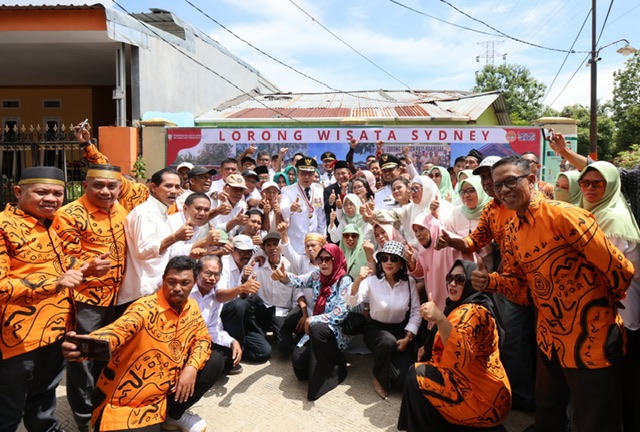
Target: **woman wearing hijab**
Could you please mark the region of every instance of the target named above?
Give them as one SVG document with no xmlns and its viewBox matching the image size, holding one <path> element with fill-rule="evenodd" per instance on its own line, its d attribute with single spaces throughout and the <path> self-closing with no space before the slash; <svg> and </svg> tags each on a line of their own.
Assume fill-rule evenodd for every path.
<svg viewBox="0 0 640 432">
<path fill-rule="evenodd" d="M 409 274 L 417 280 L 424 279 L 424 291 L 419 292 L 426 301 L 426 293 L 430 293 L 433 301 L 440 309 L 444 308 L 447 295 L 446 290 L 442 288 L 442 281 L 455 261 L 463 259 L 474 260 L 474 253 L 464 253 L 453 248 L 446 248 L 439 251 L 434 248 L 443 228 L 441 223 L 430 214 L 416 216 L 411 227 L 419 243 L 415 260 L 409 262 Z"/>
<path fill-rule="evenodd" d="M 357 195 L 351 193 L 346 195 L 343 204 L 342 209 L 338 209 L 335 213 L 335 220 L 333 217 L 333 211 L 331 216 L 328 231 L 332 242 L 337 243 L 341 240 L 342 233 L 346 225 L 354 224 L 363 236 L 363 240 L 373 240 L 373 227 L 364 221 L 363 217 L 360 212 L 363 203 Z"/>
<path fill-rule="evenodd" d="M 451 181 L 449 174 L 446 168 L 439 166 L 434 166 L 429 172 L 428 177 L 434 181 L 438 188 L 440 192 L 441 197 L 445 200 L 449 202 L 454 202 L 457 196 L 453 187 Z"/>
<path fill-rule="evenodd" d="M 277 184 L 280 189 L 289 185 L 290 185 L 288 176 L 285 173 L 281 172 L 277 172 L 273 177 L 273 181 Z"/>
<path fill-rule="evenodd" d="M 339 242 L 339 246 L 345 255 L 345 257 L 347 264 L 347 274 L 354 280 L 359 275 L 361 266 L 367 266 L 367 257 L 363 245 L 365 240 L 360 229 L 354 224 L 348 224 L 343 231 L 342 236 Z"/>
<path fill-rule="evenodd" d="M 554 194 L 554 199 L 560 201 L 567 202 L 576 205 L 580 205 L 580 201 L 582 197 L 582 193 L 578 182 L 581 172 L 576 170 L 557 173 Z"/>
<path fill-rule="evenodd" d="M 618 169 L 613 165 L 604 161 L 597 161 L 582 169 L 578 182 L 582 192 L 580 206 L 591 212 L 609 240 L 632 262 L 636 270 L 634 277 L 624 299 L 620 301 L 624 307 L 618 310 L 626 329 L 626 353 L 623 359 L 622 381 L 623 403 L 623 430 L 640 430 L 640 397 L 637 390 L 640 386 L 640 250 L 640 231 L 636 221 L 622 193 Z"/>
<path fill-rule="evenodd" d="M 362 172 L 368 183 L 370 190 L 374 193 L 375 193 L 377 189 L 376 182 L 376 178 L 375 176 L 371 171 L 367 170 L 363 170 Z"/>
<path fill-rule="evenodd" d="M 398 230 L 390 223 L 376 223 L 373 228 L 375 244 L 377 245 L 377 249 L 379 250 L 383 248 L 387 241 L 393 240 L 400 242 L 403 246 L 407 246 L 406 240 Z"/>
<path fill-rule="evenodd" d="M 312 288 L 314 301 L 313 315 L 307 318 L 304 325 L 305 335 L 294 349 L 292 356 L 293 368 L 297 378 L 301 380 L 309 379 L 307 398 L 311 401 L 316 400 L 335 387 L 345 379 L 347 374 L 346 361 L 342 353 L 349 345 L 349 338 L 342 333 L 341 325 L 348 313 L 346 299 L 353 280 L 348 276 L 345 256 L 340 248 L 333 244 L 326 244 L 320 251 L 316 259 L 319 268 L 307 274 L 298 276 L 284 271 L 284 265 L 274 271 L 272 278 L 294 288 Z"/>
<path fill-rule="evenodd" d="M 363 204 L 375 199 L 375 195 L 368 182 L 366 178 L 362 177 L 354 177 L 350 182 L 348 191 L 358 196 Z"/>
<path fill-rule="evenodd" d="M 289 183 L 289 185 L 295 184 L 297 181 L 297 169 L 295 166 L 291 165 L 289 166 L 288 166 L 283 170 L 288 179 Z"/>
<path fill-rule="evenodd" d="M 453 208 L 449 217 L 444 224 L 446 230 L 463 238 L 468 236 L 475 230 L 479 223 L 481 215 L 485 206 L 491 199 L 483 189 L 480 177 L 473 175 L 459 182 L 459 199 L 461 203 Z M 493 248 L 490 243 L 478 252 L 490 269 L 494 269 L 493 262 Z"/>
<path fill-rule="evenodd" d="M 363 303 L 368 303 L 371 318 L 364 331 L 364 340 L 367 347 L 374 353 L 373 382 L 374 389 L 381 398 L 386 398 L 392 387 L 402 388 L 406 371 L 413 361 L 412 341 L 417 332 L 422 320 L 419 311 L 420 305 L 415 283 L 407 274 L 407 265 L 404 256 L 405 248 L 398 242 L 389 240 L 376 256 L 376 270 L 373 275 L 368 267 L 364 266 L 359 269 L 359 273 L 351 289 L 351 294 L 347 299 L 347 304 L 354 306 Z"/>
<path fill-rule="evenodd" d="M 506 431 L 502 424 L 511 408 L 511 391 L 505 370 L 500 360 L 499 345 L 499 321 L 495 307 L 488 294 L 475 291 L 471 284 L 472 272 L 478 267 L 474 262 L 457 260 L 445 278 L 448 295 L 444 312 L 431 301 L 420 306 L 422 318 L 436 324 L 432 329 L 434 341 L 420 349 L 419 355 L 426 353 L 429 358 L 410 367 L 406 379 L 398 424 L 398 430 L 420 431 Z"/>
</svg>

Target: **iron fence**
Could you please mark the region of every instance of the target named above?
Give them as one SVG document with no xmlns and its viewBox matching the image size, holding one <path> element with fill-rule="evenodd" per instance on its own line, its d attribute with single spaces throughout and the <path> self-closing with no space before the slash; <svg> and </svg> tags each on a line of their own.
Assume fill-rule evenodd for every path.
<svg viewBox="0 0 640 432">
<path fill-rule="evenodd" d="M 83 192 L 81 183 L 85 176 L 87 163 L 83 158 L 84 150 L 73 134 L 73 126 L 67 127 L 63 125 L 59 128 L 55 124 L 53 128 L 36 126 L 27 128 L 23 125 L 20 129 L 15 125 L 11 128 L 5 127 L 0 136 L 0 166 L 1 170 L 0 187 L 0 205 L 2 210 L 9 203 L 15 201 L 13 189 L 20 178 L 23 169 L 32 166 L 54 166 L 64 170 L 66 177 L 66 190 L 65 203 L 79 198 Z"/>
</svg>

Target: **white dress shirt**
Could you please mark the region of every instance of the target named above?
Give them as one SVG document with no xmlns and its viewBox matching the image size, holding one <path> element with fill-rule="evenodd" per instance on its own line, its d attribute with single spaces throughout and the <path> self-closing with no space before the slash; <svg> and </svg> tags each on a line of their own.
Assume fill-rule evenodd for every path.
<svg viewBox="0 0 640 432">
<path fill-rule="evenodd" d="M 215 294 L 215 290 L 211 290 L 210 292 L 203 296 L 196 284 L 193 288 L 190 295 L 198 304 L 204 321 L 213 342 L 218 345 L 231 348 L 234 339 L 224 330 L 220 315 L 222 308 L 222 304 L 216 300 Z"/>
<path fill-rule="evenodd" d="M 158 283 L 171 256 L 168 248 L 163 254 L 159 253 L 162 240 L 173 233 L 168 220 L 168 207 L 151 195 L 146 201 L 133 209 L 127 216 L 124 223 L 125 232 L 127 243 L 127 265 L 122 285 L 117 298 L 117 305 L 128 303 L 136 300 L 141 297 L 155 293 L 158 289 Z"/>
<path fill-rule="evenodd" d="M 298 182 L 296 184 L 284 187 L 281 191 L 281 200 L 280 205 L 282 216 L 285 220 L 289 220 L 289 226 L 288 233 L 290 241 L 294 249 L 300 254 L 304 254 L 304 238 L 307 233 L 314 232 L 326 235 L 326 218 L 324 210 L 324 206 L 323 189 L 321 185 L 314 183 L 310 184 L 310 198 L 308 201 Z M 292 213 L 290 207 L 298 198 L 301 211 Z"/>
<path fill-rule="evenodd" d="M 184 241 L 179 241 L 173 244 L 170 249 L 170 256 L 172 257 L 180 255 L 189 255 L 193 244 L 206 236 L 210 228 L 208 223 L 199 227 L 193 227 L 194 231 L 194 235 L 191 239 Z M 169 215 L 168 218 L 169 224 L 171 228 L 171 232 L 174 233 L 180 229 L 186 222 L 186 219 L 183 212 L 179 212 Z"/>
<path fill-rule="evenodd" d="M 392 194 L 391 185 L 386 185 L 375 192 L 375 210 L 389 209 L 397 207 L 396 202 Z"/>
<path fill-rule="evenodd" d="M 246 202 L 241 198 L 235 205 L 232 210 L 228 215 L 219 215 L 212 219 L 211 224 L 217 229 L 223 230 L 227 232 L 226 224 L 242 212 L 246 212 L 247 208 Z"/>
<path fill-rule="evenodd" d="M 263 301 L 265 306 L 268 308 L 272 306 L 276 307 L 275 316 L 286 316 L 291 309 L 294 302 L 293 294 L 295 290 L 279 281 L 274 281 L 271 277 L 273 271 L 267 259 L 263 265 L 254 267 L 254 271 L 260 284 L 258 295 Z M 278 267 L 284 262 L 286 272 L 290 270 L 291 266 L 285 257 L 281 257 L 280 263 L 278 263 Z"/>
<path fill-rule="evenodd" d="M 377 321 L 388 324 L 400 323 L 404 321 L 407 315 L 407 311 L 411 308 L 407 325 L 405 326 L 405 330 L 411 332 L 416 335 L 422 319 L 419 312 L 420 304 L 420 300 L 417 292 L 415 280 L 410 277 L 408 281 L 400 281 L 395 283 L 392 288 L 384 276 L 381 280 L 375 275 L 370 275 L 360 283 L 358 293 L 354 296 L 348 295 L 346 301 L 349 306 L 353 307 L 364 302 L 369 304 L 371 318 Z"/>
<path fill-rule="evenodd" d="M 306 254 L 300 254 L 292 247 L 291 243 L 281 243 L 280 244 L 282 254 L 289 262 L 291 266 L 289 271 L 296 275 L 301 275 L 309 273 L 318 268 L 317 265 L 313 264 Z M 293 297 L 294 301 L 297 301 L 300 297 L 304 297 L 306 302 L 309 315 L 311 316 L 314 308 L 313 295 L 313 288 L 299 288 L 294 290 Z"/>
<path fill-rule="evenodd" d="M 221 259 L 222 263 L 222 270 L 220 279 L 217 284 L 217 288 L 233 288 L 238 286 L 242 284 L 241 280 L 242 274 L 242 269 L 239 269 L 233 258 L 231 254 L 223 256 Z"/>
</svg>

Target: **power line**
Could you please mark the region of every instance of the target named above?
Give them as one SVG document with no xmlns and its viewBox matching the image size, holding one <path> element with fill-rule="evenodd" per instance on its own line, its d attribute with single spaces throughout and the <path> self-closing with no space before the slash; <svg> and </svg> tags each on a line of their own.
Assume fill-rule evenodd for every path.
<svg viewBox="0 0 640 432">
<path fill-rule="evenodd" d="M 507 38 L 515 41 L 521 43 L 538 48 L 552 51 L 574 53 L 585 53 L 588 51 L 569 51 L 562 49 L 557 48 L 547 47 L 529 42 L 509 35 L 488 24 L 483 21 L 476 18 L 463 11 L 450 3 L 446 0 L 438 0 L 445 4 L 467 17 L 495 31 L 501 35 Z"/>
<path fill-rule="evenodd" d="M 606 14 L 605 19 L 603 23 L 602 28 L 598 36 L 596 43 L 596 45 L 598 44 L 601 38 L 603 33 L 613 5 L 614 0 L 611 0 Z"/>
<path fill-rule="evenodd" d="M 289 0 L 293 5 L 331 35 L 349 48 L 375 67 L 390 77 L 404 86 L 409 90 L 413 92 L 410 86 L 399 79 L 378 65 L 341 38 L 334 33 L 302 8 L 298 5 L 292 0 Z"/>
<path fill-rule="evenodd" d="M 421 11 L 399 2 L 395 0 L 389 0 L 390 2 L 395 4 L 401 7 L 414 12 L 421 15 L 435 20 L 458 28 L 481 34 L 492 36 L 500 36 L 497 34 L 491 33 L 471 28 L 460 25 L 444 20 Z"/>
<path fill-rule="evenodd" d="M 309 125 L 307 123 L 291 117 L 281 112 L 274 108 L 270 107 L 263 102 L 252 95 L 246 92 L 233 82 L 196 59 L 189 56 L 164 38 L 150 25 L 142 21 L 136 20 L 140 23 L 160 39 L 178 52 L 197 64 L 201 66 L 236 89 L 243 94 L 249 97 L 261 105 L 279 115 L 304 125 Z M 116 0 L 112 2 L 127 14 L 131 15 L 133 14 L 119 4 Z"/>
<path fill-rule="evenodd" d="M 210 15 L 194 4 L 189 0 L 185 0 L 185 2 L 233 36 L 250 47 L 266 57 L 304 77 L 313 81 L 339 94 L 346 94 L 359 99 L 373 101 L 377 103 L 390 103 L 392 104 L 397 103 L 397 100 L 377 99 L 371 98 L 364 96 L 358 95 L 352 92 L 340 90 L 293 67 L 276 58 L 243 38 L 212 17 Z"/>
<path fill-rule="evenodd" d="M 577 69 L 576 70 L 566 83 L 562 89 L 558 94 L 555 99 L 551 102 L 550 106 L 552 106 L 566 89 L 567 87 L 580 70 L 588 59 L 589 59 L 589 55 L 587 55 L 580 63 Z"/>
<path fill-rule="evenodd" d="M 551 84 L 548 89 L 541 103 L 544 103 L 552 88 L 555 82 L 563 68 L 568 58 L 570 53 L 567 52 L 563 61 L 553 79 Z M 592 14 L 590 10 L 585 17 L 585 18 L 569 50 L 570 51 L 572 50 L 581 34 L 587 22 L 590 15 Z"/>
</svg>

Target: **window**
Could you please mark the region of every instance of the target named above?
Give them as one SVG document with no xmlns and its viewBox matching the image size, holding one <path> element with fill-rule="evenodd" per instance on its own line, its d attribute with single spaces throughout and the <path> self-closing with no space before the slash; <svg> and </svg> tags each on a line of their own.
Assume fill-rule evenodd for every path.
<svg viewBox="0 0 640 432">
<path fill-rule="evenodd" d="M 57 99 L 44 99 L 43 102 L 43 108 L 48 109 L 52 109 L 61 108 L 61 100 Z"/>
<path fill-rule="evenodd" d="M 18 100 L 2 100 L 2 108 L 5 109 L 16 109 L 20 108 L 20 101 Z"/>
</svg>

